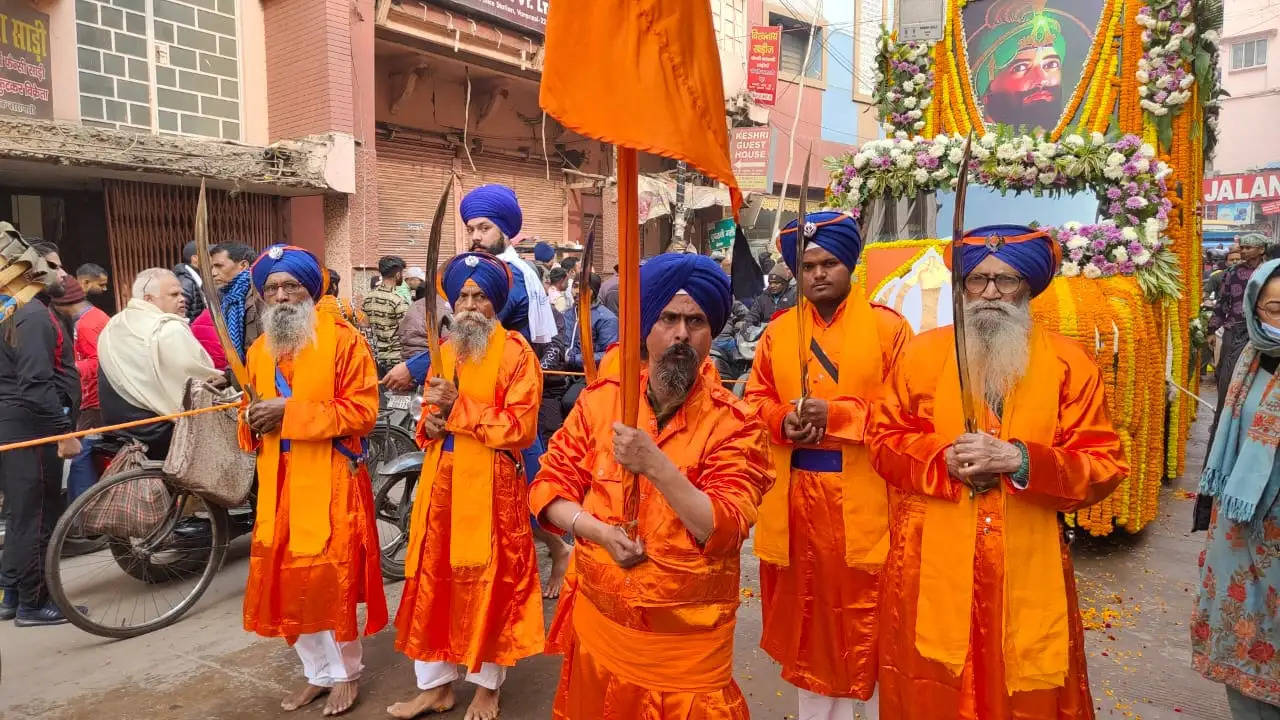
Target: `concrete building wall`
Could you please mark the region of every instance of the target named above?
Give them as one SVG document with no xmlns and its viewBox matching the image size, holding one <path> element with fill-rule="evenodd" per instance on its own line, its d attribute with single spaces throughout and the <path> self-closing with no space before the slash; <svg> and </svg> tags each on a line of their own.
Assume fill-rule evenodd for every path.
<svg viewBox="0 0 1280 720">
<path fill-rule="evenodd" d="M 1232 173 L 1258 168 L 1280 160 L 1280 135 L 1266 131 L 1258 123 L 1259 118 L 1270 118 L 1280 114 L 1280 41 L 1280 16 L 1269 0 L 1232 0 L 1225 4 L 1225 19 L 1221 44 L 1221 65 L 1223 84 L 1230 96 L 1223 99 L 1219 127 L 1219 143 L 1212 167 L 1216 173 Z M 1255 67 L 1233 68 L 1233 46 L 1265 39 L 1267 45 L 1266 62 Z"/>
<path fill-rule="evenodd" d="M 91 0 L 76 0 L 75 7 L 80 116 L 83 122 L 121 129 L 177 133 L 238 141 L 242 139 L 239 10 L 237 0 Z"/>
</svg>

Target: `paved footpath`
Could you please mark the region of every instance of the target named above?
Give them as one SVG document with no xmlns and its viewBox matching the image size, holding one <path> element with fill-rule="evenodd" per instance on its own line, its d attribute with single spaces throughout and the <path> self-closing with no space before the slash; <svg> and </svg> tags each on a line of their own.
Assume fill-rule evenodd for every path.
<svg viewBox="0 0 1280 720">
<path fill-rule="evenodd" d="M 22 629 L 0 624 L 0 718 L 220 720 L 287 717 L 320 717 L 319 704 L 293 714 L 279 711 L 278 700 L 301 680 L 298 658 L 282 641 L 259 639 L 240 629 L 240 600 L 247 569 L 246 538 L 233 543 L 226 565 L 195 609 L 175 626 L 129 641 L 105 641 L 70 627 Z M 1163 489 L 1160 517 L 1137 537 L 1085 538 L 1075 545 L 1081 602 L 1089 621 L 1086 644 L 1096 709 L 1099 719 L 1222 720 L 1228 717 L 1222 686 L 1204 680 L 1191 669 L 1186 625 L 1198 579 L 1196 563 L 1205 535 L 1188 533 L 1194 471 Z M 749 699 L 754 718 L 795 719 L 796 693 L 779 680 L 776 665 L 756 647 L 760 631 L 757 564 L 748 551 L 744 555 L 744 600 L 738 626 L 735 675 Z M 362 700 L 348 718 L 386 718 L 384 707 L 415 692 L 410 662 L 393 650 L 393 630 L 386 630 L 366 642 Z M 510 672 L 503 694 L 503 717 L 512 720 L 548 719 L 559 670 L 559 658 L 541 657 L 526 661 Z M 1203 417 L 1194 430 L 1188 468 L 1199 469 L 1205 449 L 1208 419 Z M 460 720 L 471 691 L 462 688 L 457 710 L 435 717 Z M 399 584 L 386 587 L 393 614 L 399 597 Z M 862 717 L 876 717 L 873 706 Z M 546 606 L 548 622 L 554 606 Z"/>
</svg>

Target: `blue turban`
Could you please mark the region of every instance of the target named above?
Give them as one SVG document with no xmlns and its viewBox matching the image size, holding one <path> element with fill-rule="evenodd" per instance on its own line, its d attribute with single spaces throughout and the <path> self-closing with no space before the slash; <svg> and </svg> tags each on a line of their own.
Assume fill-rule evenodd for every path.
<svg viewBox="0 0 1280 720">
<path fill-rule="evenodd" d="M 251 267 L 251 279 L 256 290 L 261 294 L 268 277 L 273 273 L 282 272 L 288 273 L 307 289 L 313 299 L 318 300 L 324 292 L 324 271 L 316 258 L 310 251 L 291 245 L 278 244 L 270 247 L 257 258 Z"/>
<path fill-rule="evenodd" d="M 694 254 L 666 253 L 649 259 L 640 267 L 641 323 L 642 338 L 647 338 L 663 310 L 680 291 L 686 291 L 707 316 L 713 338 L 723 329 L 733 304 L 729 278 L 715 261 L 705 256 Z"/>
<path fill-rule="evenodd" d="M 967 277 L 983 260 L 992 255 L 1005 262 L 1020 274 L 1030 285 L 1033 298 L 1046 290 L 1061 265 L 1061 249 L 1057 242 L 1045 231 L 1022 225 L 1002 224 L 981 227 L 967 231 L 962 252 L 962 272 Z"/>
<path fill-rule="evenodd" d="M 807 225 L 814 225 L 813 234 L 806 242 L 806 247 L 812 244 L 824 249 L 833 255 L 852 272 L 856 266 L 863 246 L 863 242 L 857 222 L 848 213 L 832 211 L 821 211 L 807 214 Z M 795 235 L 798 220 L 792 220 L 779 234 L 779 249 L 786 264 L 794 274 L 798 274 Z"/>
<path fill-rule="evenodd" d="M 491 254 L 479 252 L 470 252 L 454 256 L 447 264 L 441 277 L 441 285 L 447 299 L 451 305 L 455 304 L 463 287 L 468 280 L 474 281 L 492 305 L 495 313 L 500 312 L 506 304 L 512 283 L 512 277 L 506 264 Z"/>
<path fill-rule="evenodd" d="M 523 216 L 515 192 L 509 187 L 495 184 L 477 187 L 463 198 L 460 205 L 460 213 L 464 223 L 477 218 L 487 218 L 496 225 L 508 239 L 514 238 L 521 231 Z"/>
<path fill-rule="evenodd" d="M 536 261 L 543 263 L 549 263 L 555 258 L 555 251 L 553 247 L 547 243 L 541 241 L 535 244 L 533 254 Z"/>
</svg>

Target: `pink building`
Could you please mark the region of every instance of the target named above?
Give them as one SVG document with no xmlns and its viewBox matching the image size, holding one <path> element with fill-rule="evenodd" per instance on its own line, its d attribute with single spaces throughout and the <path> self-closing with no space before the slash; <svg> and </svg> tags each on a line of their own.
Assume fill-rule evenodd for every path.
<svg viewBox="0 0 1280 720">
<path fill-rule="evenodd" d="M 1272 193 L 1266 170 L 1280 168 L 1280 137 L 1264 123 L 1280 113 L 1280 72 L 1272 64 L 1280 58 L 1277 47 L 1280 16 L 1268 0 L 1232 0 L 1225 4 L 1225 19 L 1220 46 L 1222 83 L 1229 96 L 1222 99 L 1216 152 L 1208 165 L 1204 191 L 1206 236 L 1230 238 L 1243 229 L 1256 228 L 1272 233 L 1280 218 L 1280 192 Z"/>
</svg>

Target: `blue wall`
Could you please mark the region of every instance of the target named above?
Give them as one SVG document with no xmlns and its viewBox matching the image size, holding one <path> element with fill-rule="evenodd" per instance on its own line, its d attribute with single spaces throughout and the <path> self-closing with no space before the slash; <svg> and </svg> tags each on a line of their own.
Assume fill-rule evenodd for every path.
<svg viewBox="0 0 1280 720">
<path fill-rule="evenodd" d="M 833 29 L 827 32 L 827 42 L 825 50 L 827 90 L 822 94 L 822 125 L 820 137 L 825 140 L 853 145 L 857 143 L 858 108 L 853 101 L 853 74 L 851 69 L 853 54 L 853 37 L 843 30 Z"/>
</svg>

